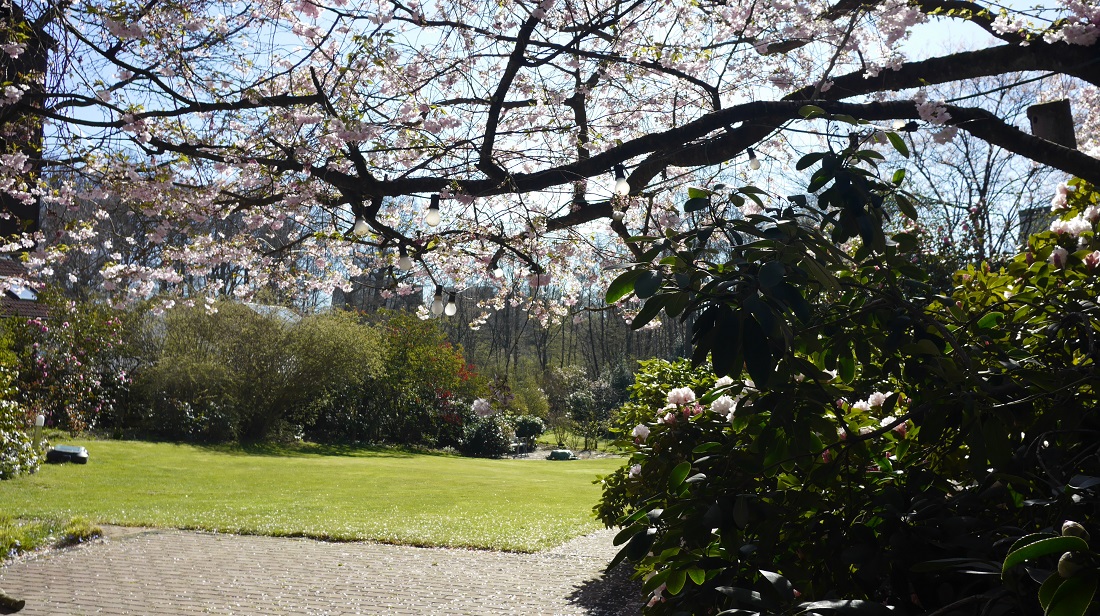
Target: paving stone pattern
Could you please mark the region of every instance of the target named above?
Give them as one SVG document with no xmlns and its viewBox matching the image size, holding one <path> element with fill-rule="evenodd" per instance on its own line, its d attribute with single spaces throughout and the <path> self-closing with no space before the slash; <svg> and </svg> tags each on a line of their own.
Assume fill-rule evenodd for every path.
<svg viewBox="0 0 1100 616">
<path fill-rule="evenodd" d="M 329 543 L 310 540 L 231 535 L 164 530 L 108 533 L 109 539 L 65 550 L 50 552 L 0 568 L 0 588 L 28 603 L 19 616 L 61 616 L 108 615 L 175 616 L 213 614 L 228 616 L 259 615 L 344 616 L 363 614 L 419 615 L 424 614 L 473 615 L 516 614 L 623 616 L 640 614 L 637 592 L 621 568 L 604 577 L 601 572 L 614 553 L 611 530 L 584 536 L 550 551 L 530 555 L 468 550 L 402 547 L 370 543 Z"/>
</svg>

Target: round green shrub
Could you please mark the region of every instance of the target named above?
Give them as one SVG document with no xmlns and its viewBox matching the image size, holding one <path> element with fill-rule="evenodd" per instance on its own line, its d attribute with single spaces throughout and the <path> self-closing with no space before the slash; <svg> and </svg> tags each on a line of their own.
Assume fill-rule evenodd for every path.
<svg viewBox="0 0 1100 616">
<path fill-rule="evenodd" d="M 466 426 L 465 435 L 460 445 L 460 450 L 463 455 L 470 457 L 499 458 L 508 453 L 510 449 L 510 441 L 504 420 L 498 416 L 476 417 Z"/>
<path fill-rule="evenodd" d="M 528 415 L 520 415 L 513 418 L 512 423 L 517 437 L 521 439 L 533 440 L 542 435 L 546 429 L 544 422 L 539 417 Z"/>
</svg>

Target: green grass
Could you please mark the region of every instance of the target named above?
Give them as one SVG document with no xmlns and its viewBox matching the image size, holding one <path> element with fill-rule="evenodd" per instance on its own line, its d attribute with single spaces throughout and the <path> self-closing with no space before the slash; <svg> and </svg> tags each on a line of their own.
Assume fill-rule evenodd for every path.
<svg viewBox="0 0 1100 616">
<path fill-rule="evenodd" d="M 309 446 L 294 448 L 209 448 L 173 444 L 119 441 L 83 441 L 70 443 L 87 447 L 90 455 L 88 465 L 45 465 L 38 473 L 0 483 L 0 514 L 19 519 L 46 519 L 81 516 L 101 524 L 164 527 L 279 536 L 303 536 L 333 540 L 371 540 L 410 545 L 451 546 L 527 552 L 545 549 L 600 527 L 590 512 L 601 491 L 592 481 L 622 465 L 620 458 L 555 462 L 540 460 L 486 460 L 388 450 Z"/>
<path fill-rule="evenodd" d="M 77 544 L 102 535 L 102 530 L 80 517 L 68 519 L 55 518 L 32 520 L 17 520 L 0 512 L 0 561 L 44 547 L 63 547 Z"/>
</svg>

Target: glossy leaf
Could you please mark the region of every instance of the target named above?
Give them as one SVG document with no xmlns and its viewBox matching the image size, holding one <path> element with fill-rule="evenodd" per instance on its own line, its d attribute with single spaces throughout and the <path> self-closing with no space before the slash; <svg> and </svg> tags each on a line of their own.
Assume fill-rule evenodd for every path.
<svg viewBox="0 0 1100 616">
<path fill-rule="evenodd" d="M 910 155 L 909 150 L 902 137 L 894 132 L 886 132 L 887 137 L 894 149 L 904 157 L 908 159 Z"/>
<path fill-rule="evenodd" d="M 1088 545 L 1082 538 L 1070 536 L 1054 536 L 1040 539 L 1017 548 L 1014 544 L 1013 549 L 1006 557 L 1001 571 L 1005 573 L 1013 567 L 1026 561 L 1050 555 L 1060 555 L 1065 552 L 1078 551 L 1088 551 Z"/>
<path fill-rule="evenodd" d="M 634 293 L 641 299 L 647 299 L 655 295 L 660 289 L 664 281 L 663 277 L 658 272 L 650 271 L 644 271 L 636 279 L 633 284 Z"/>
<path fill-rule="evenodd" d="M 689 213 L 706 209 L 710 206 L 710 199 L 706 197 L 694 197 L 685 202 L 684 207 L 684 212 Z"/>
<path fill-rule="evenodd" d="M 1053 594 L 1045 610 L 1045 616 L 1083 616 L 1088 609 L 1096 592 L 1098 583 L 1097 574 L 1093 572 L 1079 577 L 1068 578 L 1054 590 Z"/>
<path fill-rule="evenodd" d="M 997 326 L 1004 318 L 1004 313 L 993 311 L 995 312 L 990 312 L 983 316 L 978 322 L 978 327 L 982 329 L 989 329 Z"/>
<path fill-rule="evenodd" d="M 631 270 L 617 276 L 609 286 L 605 296 L 605 302 L 609 304 L 615 303 L 630 293 L 634 291 L 635 282 L 646 270 Z"/>
</svg>

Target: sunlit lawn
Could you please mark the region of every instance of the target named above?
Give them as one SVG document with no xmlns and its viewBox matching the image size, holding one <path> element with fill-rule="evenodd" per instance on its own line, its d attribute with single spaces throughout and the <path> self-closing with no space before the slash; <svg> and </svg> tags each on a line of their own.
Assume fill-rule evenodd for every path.
<svg viewBox="0 0 1100 616">
<path fill-rule="evenodd" d="M 312 537 L 336 540 L 365 539 L 404 544 L 485 548 L 516 551 L 538 551 L 600 527 L 590 513 L 601 492 L 593 480 L 623 464 L 619 458 L 554 462 L 543 460 L 486 460 L 385 450 L 320 447 L 241 449 L 124 441 L 78 441 L 70 443 L 87 447 L 90 456 L 88 465 L 46 465 L 36 474 L 0 483 L 0 515 L 27 519 L 81 516 L 94 523 L 210 530 L 222 532 Z"/>
</svg>

